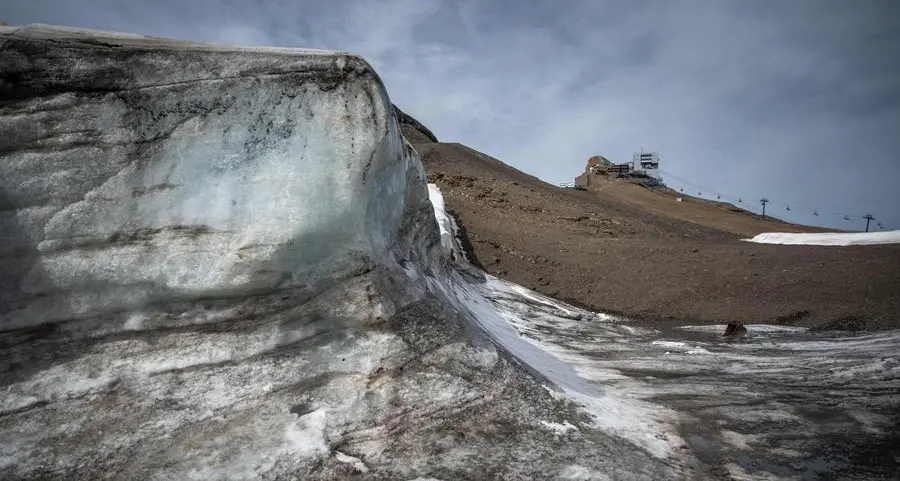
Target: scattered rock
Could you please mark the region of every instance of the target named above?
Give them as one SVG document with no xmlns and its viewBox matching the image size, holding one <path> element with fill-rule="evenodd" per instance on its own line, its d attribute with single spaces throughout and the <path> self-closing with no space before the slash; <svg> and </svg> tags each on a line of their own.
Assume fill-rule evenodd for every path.
<svg viewBox="0 0 900 481">
<path fill-rule="evenodd" d="M 426 127 L 414 118 L 404 112 L 395 105 L 393 105 L 398 122 L 401 126 L 405 125 L 409 126 L 429 140 L 433 142 L 438 142 L 438 140 L 434 134 Z"/>
<path fill-rule="evenodd" d="M 725 337 L 739 337 L 743 336 L 748 332 L 746 328 L 743 323 L 735 322 L 730 322 L 727 326 L 725 331 L 723 335 Z"/>
</svg>

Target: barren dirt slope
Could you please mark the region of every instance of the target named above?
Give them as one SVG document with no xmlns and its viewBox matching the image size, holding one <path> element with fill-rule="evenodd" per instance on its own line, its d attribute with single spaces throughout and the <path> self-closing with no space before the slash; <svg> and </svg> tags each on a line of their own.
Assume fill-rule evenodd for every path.
<svg viewBox="0 0 900 481">
<path fill-rule="evenodd" d="M 637 206 L 648 212 L 721 230 L 746 237 L 751 237 L 763 232 L 826 232 L 830 229 L 789 223 L 769 216 L 764 218 L 739 206 L 725 202 L 721 202 L 690 196 L 665 187 L 651 188 L 626 180 L 606 180 L 596 177 L 589 189 L 603 202 L 617 201 Z"/>
<path fill-rule="evenodd" d="M 612 311 L 659 322 L 720 322 L 724 320 L 785 323 L 814 326 L 883 329 L 900 324 L 900 246 L 817 247 L 764 245 L 741 242 L 737 232 L 747 228 L 741 219 L 718 227 L 714 219 L 696 223 L 645 205 L 641 197 L 559 188 L 510 167 L 500 161 L 459 144 L 435 143 L 418 136 L 414 145 L 422 157 L 430 180 L 441 187 L 448 205 L 467 234 L 473 257 L 490 273 L 593 310 Z M 415 136 L 410 126 L 403 127 L 409 137 Z M 772 222 L 784 230 L 786 224 Z"/>
</svg>

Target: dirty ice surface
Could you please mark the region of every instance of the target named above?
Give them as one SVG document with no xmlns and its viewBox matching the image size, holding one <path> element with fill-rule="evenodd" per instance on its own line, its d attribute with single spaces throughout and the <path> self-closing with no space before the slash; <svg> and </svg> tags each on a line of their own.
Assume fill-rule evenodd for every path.
<svg viewBox="0 0 900 481">
<path fill-rule="evenodd" d="M 794 326 L 748 325 L 748 334 L 739 340 L 722 338 L 725 325 L 663 328 L 579 309 L 487 274 L 482 282 L 466 282 L 457 274 L 454 281 L 455 295 L 495 343 L 504 347 L 524 364 L 549 380 L 590 415 L 597 427 L 629 441 L 660 457 L 694 457 L 710 475 L 726 475 L 733 479 L 827 479 L 844 474 L 861 475 L 865 479 L 895 479 L 900 462 L 900 332 L 815 334 Z M 443 205 L 439 190 L 431 185 L 429 190 L 434 206 Z M 562 431 L 569 428 L 555 424 L 547 428 Z M 439 223 L 446 214 L 435 208 Z"/>
<path fill-rule="evenodd" d="M 662 330 L 609 316 L 582 311 L 489 275 L 483 284 L 469 284 L 460 294 L 490 336 L 526 364 L 555 383 L 571 399 L 585 408 L 597 427 L 629 441 L 660 457 L 690 454 L 715 473 L 723 472 L 735 479 L 826 479 L 834 473 L 865 473 L 864 479 L 890 479 L 900 466 L 900 332 L 865 334 L 848 333 L 812 334 L 803 329 L 748 324 L 748 335 L 739 340 L 725 340 L 721 335 L 726 325 Z"/>
<path fill-rule="evenodd" d="M 769 244 L 800 245 L 840 246 L 863 245 L 890 244 L 900 243 L 900 230 L 892 231 L 860 233 L 761 233 L 750 239 L 743 239 L 749 242 Z"/>
</svg>

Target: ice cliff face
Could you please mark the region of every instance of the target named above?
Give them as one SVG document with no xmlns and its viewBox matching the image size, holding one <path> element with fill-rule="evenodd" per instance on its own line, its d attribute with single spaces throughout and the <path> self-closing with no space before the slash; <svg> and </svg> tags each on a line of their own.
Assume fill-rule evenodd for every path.
<svg viewBox="0 0 900 481">
<path fill-rule="evenodd" d="M 440 239 L 418 159 L 401 137 L 383 86 L 369 65 L 353 54 L 298 50 L 225 48 L 122 35 L 34 26 L 2 29 L 0 124 L 0 272 L 0 327 L 3 331 L 3 394 L 0 406 L 4 439 L 0 468 L 7 478 L 40 474 L 63 477 L 100 472 L 127 461 L 129 472 L 243 478 L 303 471 L 329 450 L 330 429 L 389 400 L 366 389 L 367 375 L 403 364 L 408 350 L 400 337 L 380 331 L 399 310 L 425 298 L 425 288 L 408 280 L 431 274 L 443 264 Z M 128 453 L 136 450 L 148 455 L 137 461 Z"/>
<path fill-rule="evenodd" d="M 18 279 L 3 286 L 4 309 L 0 325 L 10 328 L 106 314 L 174 300 L 186 301 L 298 289 L 310 294 L 333 282 L 377 269 L 386 274 L 415 257 L 412 267 L 428 267 L 434 232 L 420 164 L 401 139 L 382 85 L 370 67 L 356 55 L 307 51 L 226 49 L 158 40 L 31 27 L 23 30 L 6 29 L 3 38 L 3 113 L 0 130 L 4 249 L 2 269 Z M 377 303 L 389 315 L 394 289 Z"/>
</svg>

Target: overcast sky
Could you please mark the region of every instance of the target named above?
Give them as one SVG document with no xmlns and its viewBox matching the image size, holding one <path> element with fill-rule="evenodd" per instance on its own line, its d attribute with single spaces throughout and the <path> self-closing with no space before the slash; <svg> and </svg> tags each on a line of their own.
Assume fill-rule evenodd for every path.
<svg viewBox="0 0 900 481">
<path fill-rule="evenodd" d="M 314 47 L 348 50 L 362 54 L 380 73 L 394 102 L 433 130 L 440 140 L 461 142 L 552 183 L 573 180 L 591 155 L 601 154 L 617 162 L 627 162 L 639 148 L 659 151 L 669 185 L 683 187 L 682 180 L 737 198 L 757 209 L 761 195 L 770 198 L 770 212 L 797 221 L 861 230 L 863 213 L 871 212 L 891 229 L 900 226 L 900 1 L 832 0 L 531 1 L 423 0 L 358 1 L 244 0 L 4 0 L 0 6 L 0 19 L 13 25 L 40 22 L 234 44 Z M 698 193 L 692 184 L 684 192 Z"/>
</svg>

